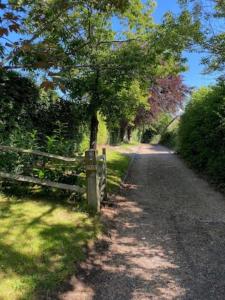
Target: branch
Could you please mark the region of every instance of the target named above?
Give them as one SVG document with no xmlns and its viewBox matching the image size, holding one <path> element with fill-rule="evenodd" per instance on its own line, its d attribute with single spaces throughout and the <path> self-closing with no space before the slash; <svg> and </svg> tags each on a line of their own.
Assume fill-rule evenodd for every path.
<svg viewBox="0 0 225 300">
<path fill-rule="evenodd" d="M 37 69 L 44 69 L 46 68 L 36 66 L 34 65 L 13 65 L 9 66 L 11 65 L 7 65 L 2 67 L 7 70 L 18 69 L 30 69 L 28 68 Z M 94 68 L 94 66 L 92 65 L 76 65 L 74 66 L 70 67 L 72 68 Z"/>
<path fill-rule="evenodd" d="M 126 40 L 119 40 L 105 41 L 101 41 L 97 44 L 103 44 L 118 43 L 128 43 L 133 41 L 137 41 L 139 39 L 128 39 Z"/>
</svg>

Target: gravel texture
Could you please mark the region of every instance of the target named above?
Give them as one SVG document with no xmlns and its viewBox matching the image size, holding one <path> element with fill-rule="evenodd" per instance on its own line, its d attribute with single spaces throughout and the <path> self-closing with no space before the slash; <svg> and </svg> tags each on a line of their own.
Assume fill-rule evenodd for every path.
<svg viewBox="0 0 225 300">
<path fill-rule="evenodd" d="M 203 180 L 193 173 L 177 156 L 167 149 L 160 146 L 142 145 L 134 148 L 133 159 L 127 176 L 120 193 L 114 200 L 115 206 L 103 208 L 104 219 L 108 226 L 109 231 L 102 240 L 98 242 L 95 248 L 90 251 L 89 259 L 79 267 L 78 276 L 71 278 L 68 288 L 59 298 L 65 300 L 121 300 L 136 299 L 140 300 L 151 299 L 184 299 L 205 300 L 225 299 L 225 201 L 224 196 L 217 192 Z"/>
</svg>

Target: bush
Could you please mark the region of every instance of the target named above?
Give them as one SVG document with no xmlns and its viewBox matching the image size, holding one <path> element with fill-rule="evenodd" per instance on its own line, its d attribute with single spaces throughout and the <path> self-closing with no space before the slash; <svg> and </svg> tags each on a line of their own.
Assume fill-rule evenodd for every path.
<svg viewBox="0 0 225 300">
<path fill-rule="evenodd" d="M 26 153 L 6 152 L 2 151 L 0 154 L 0 171 L 8 172 L 19 175 L 20 174 L 35 177 L 41 179 L 45 179 L 63 182 L 61 183 L 75 184 L 77 180 L 76 174 L 78 174 L 83 171 L 79 164 L 64 163 L 44 157 Z M 45 137 L 46 141 L 44 143 L 46 147 L 40 147 L 38 143 L 37 133 L 36 131 L 28 132 L 23 128 L 15 129 L 7 139 L 4 139 L 4 145 L 8 145 L 14 147 L 37 150 L 40 150 L 54 154 L 66 156 L 70 156 L 71 153 L 74 153 L 74 142 L 64 138 L 60 131 L 55 131 L 54 135 Z M 0 144 L 2 141 L 0 135 Z M 8 184 L 6 179 L 4 182 Z"/>
<path fill-rule="evenodd" d="M 18 138 L 18 134 L 15 133 L 19 130 L 22 134 L 25 132 L 36 132 L 36 141 L 39 147 L 48 149 L 50 144 L 52 144 L 55 140 L 55 144 L 61 143 L 62 146 L 52 147 L 61 154 L 66 150 L 65 154 L 73 155 L 74 151 L 78 151 L 80 150 L 79 146 L 82 141 L 84 133 L 83 128 L 87 123 L 85 119 L 78 110 L 74 103 L 60 98 L 56 92 L 51 90 L 47 91 L 41 90 L 31 79 L 16 72 L 0 70 L 0 129 L 0 142 L 6 144 L 8 140 L 15 137 Z M 15 143 L 18 146 L 29 148 L 30 144 L 25 144 L 26 139 L 24 140 L 21 135 L 20 142 L 23 142 L 23 145 Z M 47 136 L 51 138 L 51 143 L 47 140 Z M 69 142 L 64 146 L 65 141 Z M 55 139 L 56 133 L 57 135 L 57 139 Z M 61 140 L 59 141 L 58 136 Z"/>
<path fill-rule="evenodd" d="M 6 152 L 2 151 L 1 153 L 0 151 L 0 170 L 3 171 L 9 172 L 13 172 L 17 174 L 20 174 L 24 172 L 30 172 L 32 168 L 35 161 L 34 157 L 30 155 L 26 154 L 21 154 L 13 152 Z M 0 134 L 0 143 L 4 143 L 4 145 L 14 146 L 15 147 L 33 149 L 37 149 L 37 142 L 36 131 L 28 132 L 26 130 L 22 129 L 15 129 L 8 138 L 3 140 L 2 136 Z"/>
<path fill-rule="evenodd" d="M 39 90 L 38 89 L 31 79 L 25 77 L 15 72 L 11 71 L 6 71 L 2 69 L 0 71 L 0 117 L 0 135 L 7 138 L 9 134 L 17 128 L 22 126 L 31 131 L 33 127 L 32 120 L 38 109 Z"/>
<path fill-rule="evenodd" d="M 179 119 L 178 118 L 170 120 L 170 124 L 165 130 L 165 126 L 164 129 L 161 133 L 160 142 L 160 144 L 164 145 L 172 149 L 177 150 L 178 139 L 178 135 Z"/>
<path fill-rule="evenodd" d="M 211 176 L 214 181 L 221 183 L 225 183 L 225 172 L 224 168 L 225 162 L 225 83 L 218 83 L 218 85 L 211 88 L 202 88 L 193 94 L 191 102 L 187 106 L 184 115 L 182 116 L 178 135 L 178 144 L 181 155 L 194 167 L 200 171 L 202 171 Z"/>
<path fill-rule="evenodd" d="M 160 140 L 160 144 L 164 145 L 172 149 L 176 149 L 177 147 L 177 133 L 178 129 L 177 127 L 169 130 L 168 130 L 162 134 Z"/>
</svg>

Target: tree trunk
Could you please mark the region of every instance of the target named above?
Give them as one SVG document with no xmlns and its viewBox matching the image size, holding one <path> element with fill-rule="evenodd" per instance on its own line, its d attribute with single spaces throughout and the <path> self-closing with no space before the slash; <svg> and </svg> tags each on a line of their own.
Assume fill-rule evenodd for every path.
<svg viewBox="0 0 225 300">
<path fill-rule="evenodd" d="M 131 126 L 128 126 L 127 133 L 128 142 L 130 142 L 131 138 L 131 134 L 132 130 Z"/>
<path fill-rule="evenodd" d="M 123 142 L 124 140 L 125 133 L 126 129 L 126 127 L 122 126 L 120 128 L 120 142 Z"/>
<path fill-rule="evenodd" d="M 97 147 L 97 141 L 98 129 L 98 125 L 99 121 L 98 123 L 97 113 L 96 112 L 94 113 L 93 114 L 91 118 L 90 131 L 90 149 L 96 149 Z"/>
</svg>

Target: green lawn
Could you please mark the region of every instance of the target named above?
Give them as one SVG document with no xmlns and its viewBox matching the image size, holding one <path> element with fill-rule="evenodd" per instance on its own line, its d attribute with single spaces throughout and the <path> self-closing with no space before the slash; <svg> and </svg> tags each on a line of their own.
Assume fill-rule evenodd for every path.
<svg viewBox="0 0 225 300">
<path fill-rule="evenodd" d="M 141 143 L 137 142 L 132 142 L 126 143 L 124 142 L 119 145 L 120 146 L 125 149 L 129 149 L 130 147 L 137 146 Z"/>
<path fill-rule="evenodd" d="M 124 176 L 127 170 L 130 161 L 129 157 L 122 154 L 111 149 L 107 149 L 107 166 L 108 174 L 107 178 L 108 184 L 108 191 L 111 193 L 116 191 L 119 187 L 121 183 L 121 180 Z"/>
<path fill-rule="evenodd" d="M 56 204 L 44 200 L 40 201 L 27 198 L 21 199 L 19 198 L 9 197 L 2 194 L 0 196 L 0 299 L 33 299 L 38 298 L 38 295 L 46 295 L 56 288 L 66 279 L 68 275 L 73 273 L 75 269 L 74 263 L 84 258 L 84 247 L 88 241 L 95 239 L 100 232 L 100 225 L 98 217 L 90 217 L 87 213 L 75 211 L 64 205 Z"/>
<path fill-rule="evenodd" d="M 54 199 L 54 193 L 49 194 L 43 193 L 36 195 L 30 193 L 12 192 L 0 192 L 0 298 L 5 300 L 32 299 L 47 298 L 53 291 L 57 291 L 62 283 L 72 274 L 76 271 L 75 263 L 85 258 L 85 247 L 88 242 L 97 238 L 101 233 L 101 225 L 98 216 L 92 216 L 79 206 L 70 205 L 65 201 L 65 197 L 62 193 L 62 200 L 57 193 Z M 124 175 L 130 159 L 112 150 L 107 150 L 108 172 L 108 179 L 109 191 L 112 192 L 120 185 L 122 176 Z"/>
</svg>

